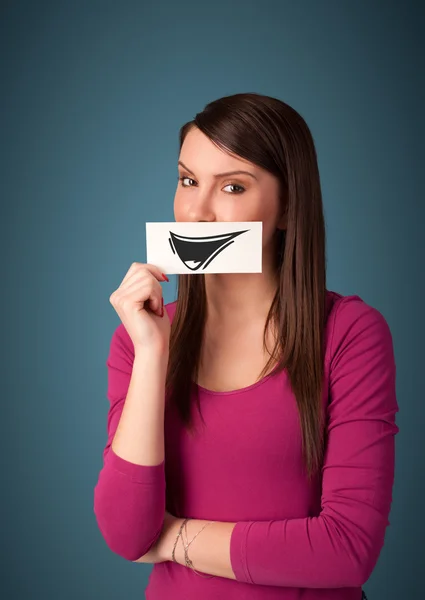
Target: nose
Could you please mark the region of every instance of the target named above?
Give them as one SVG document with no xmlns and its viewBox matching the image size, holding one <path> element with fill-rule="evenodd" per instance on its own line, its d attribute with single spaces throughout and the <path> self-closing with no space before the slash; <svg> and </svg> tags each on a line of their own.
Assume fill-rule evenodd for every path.
<svg viewBox="0 0 425 600">
<path fill-rule="evenodd" d="M 216 220 L 216 217 L 209 198 L 205 195 L 203 198 L 201 194 L 193 194 L 193 196 L 188 202 L 186 208 L 187 220 L 195 222 L 212 222 Z"/>
</svg>

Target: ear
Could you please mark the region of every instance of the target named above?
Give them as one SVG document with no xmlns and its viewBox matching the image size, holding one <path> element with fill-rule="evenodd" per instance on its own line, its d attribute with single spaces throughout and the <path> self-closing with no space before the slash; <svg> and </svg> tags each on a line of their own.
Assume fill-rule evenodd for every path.
<svg viewBox="0 0 425 600">
<path fill-rule="evenodd" d="M 288 229 L 287 228 L 287 211 L 284 211 L 279 220 L 277 224 L 277 229 L 282 230 Z"/>
</svg>

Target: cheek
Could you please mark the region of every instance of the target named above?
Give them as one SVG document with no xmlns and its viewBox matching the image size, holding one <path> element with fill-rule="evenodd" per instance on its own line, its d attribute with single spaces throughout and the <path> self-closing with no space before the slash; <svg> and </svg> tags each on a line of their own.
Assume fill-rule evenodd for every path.
<svg viewBox="0 0 425 600">
<path fill-rule="evenodd" d="M 263 225 L 263 242 L 266 246 L 271 240 L 274 237 L 278 223 L 278 213 L 277 206 L 273 203 L 264 203 L 262 207 L 260 207 L 255 216 L 252 220 L 262 221 Z"/>
<path fill-rule="evenodd" d="M 238 221 L 242 222 L 247 221 L 263 221 L 263 216 L 260 205 L 255 201 L 250 201 L 250 199 L 244 199 L 241 194 L 240 198 L 231 199 L 233 200 L 226 203 L 222 203 L 219 208 L 220 220 L 229 221 Z"/>
<path fill-rule="evenodd" d="M 240 207 L 236 207 L 237 212 L 241 218 L 237 220 L 245 221 L 263 221 L 263 231 L 271 232 L 274 228 L 275 216 L 274 206 L 267 202 L 263 201 L 259 201 L 243 206 L 241 202 Z"/>
</svg>

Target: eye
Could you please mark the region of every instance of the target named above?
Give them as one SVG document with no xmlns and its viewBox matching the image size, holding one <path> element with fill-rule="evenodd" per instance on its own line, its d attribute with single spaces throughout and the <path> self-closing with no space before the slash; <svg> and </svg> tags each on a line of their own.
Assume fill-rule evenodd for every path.
<svg viewBox="0 0 425 600">
<path fill-rule="evenodd" d="M 228 187 L 239 188 L 239 191 L 231 192 L 229 193 L 234 193 L 239 194 L 244 192 L 245 190 L 245 188 L 242 188 L 244 187 L 237 184 L 229 184 L 224 187 Z M 230 192 L 225 192 L 228 193 Z"/>
<path fill-rule="evenodd" d="M 186 176 L 182 176 L 178 178 L 181 183 L 181 186 L 184 187 L 192 187 L 191 185 L 187 185 L 182 182 L 186 179 L 193 182 L 194 180 Z"/>
<path fill-rule="evenodd" d="M 227 192 L 225 193 L 236 194 L 240 194 L 244 192 L 245 188 L 239 184 L 235 184 L 231 183 L 232 184 L 227 184 L 224 189 L 227 187 L 239 188 L 238 189 L 233 191 L 234 192 Z M 193 187 L 193 185 L 191 184 L 187 184 L 183 183 L 185 179 L 191 182 L 196 183 L 193 179 L 187 176 L 179 176 L 178 180 L 182 183 L 180 185 L 183 187 Z"/>
</svg>

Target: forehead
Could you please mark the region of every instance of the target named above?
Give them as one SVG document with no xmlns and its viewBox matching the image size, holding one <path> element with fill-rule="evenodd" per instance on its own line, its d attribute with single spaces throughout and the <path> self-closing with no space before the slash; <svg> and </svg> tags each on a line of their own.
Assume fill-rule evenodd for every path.
<svg viewBox="0 0 425 600">
<path fill-rule="evenodd" d="M 194 127 L 186 136 L 182 146 L 179 158 L 187 167 L 191 169 L 202 168 L 207 170 L 209 166 L 213 165 L 213 170 L 229 170 L 246 169 L 251 171 L 256 175 L 260 171 L 259 167 L 243 158 L 230 154 L 218 147 L 205 135 L 198 128 Z"/>
</svg>

